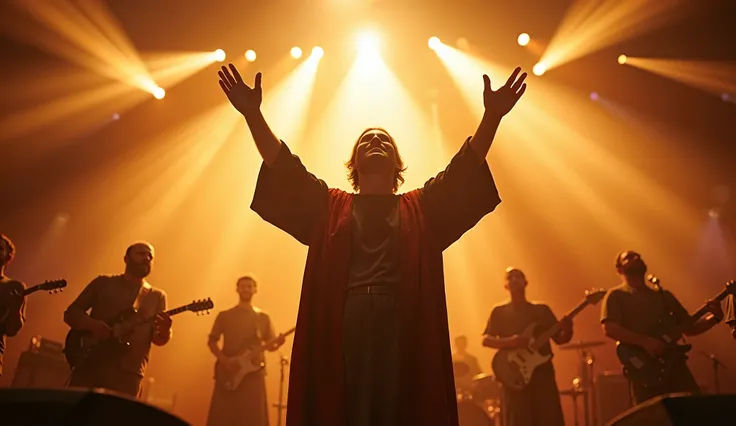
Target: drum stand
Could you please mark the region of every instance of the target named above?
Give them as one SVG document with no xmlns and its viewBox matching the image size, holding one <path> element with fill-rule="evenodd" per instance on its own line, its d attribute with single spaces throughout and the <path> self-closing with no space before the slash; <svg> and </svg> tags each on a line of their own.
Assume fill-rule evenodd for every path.
<svg viewBox="0 0 736 426">
<path fill-rule="evenodd" d="M 714 390 L 715 394 L 720 394 L 719 373 L 719 367 L 726 369 L 726 367 L 714 354 L 702 351 L 702 354 L 711 361 L 713 372 L 713 376 Z"/>
<path fill-rule="evenodd" d="M 285 373 L 285 368 L 289 363 L 288 359 L 284 356 L 280 354 L 280 383 L 279 388 L 278 403 L 272 405 L 277 408 L 277 425 L 281 426 L 282 422 L 282 411 L 287 408 L 283 401 L 283 393 Z"/>
<path fill-rule="evenodd" d="M 573 404 L 574 426 L 579 426 L 577 396 L 582 395 L 583 397 L 584 415 L 585 425 L 588 426 L 588 411 L 587 407 L 588 397 L 588 391 L 579 387 L 579 381 L 577 382 L 577 377 L 574 381 L 574 388 L 569 391 L 564 392 L 562 395 L 571 396 Z"/>
<path fill-rule="evenodd" d="M 596 396 L 594 378 L 594 370 L 595 358 L 591 350 L 587 349 L 580 349 L 578 352 L 580 360 L 579 375 L 578 382 L 575 387 L 580 390 L 583 395 L 584 419 L 585 426 L 597 426 L 596 405 Z"/>
</svg>

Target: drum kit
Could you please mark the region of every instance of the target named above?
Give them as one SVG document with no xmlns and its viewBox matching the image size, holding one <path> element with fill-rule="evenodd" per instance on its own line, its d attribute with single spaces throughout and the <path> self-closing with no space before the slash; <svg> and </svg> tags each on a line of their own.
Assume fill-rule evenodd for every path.
<svg viewBox="0 0 736 426">
<path fill-rule="evenodd" d="M 501 391 L 500 383 L 496 381 L 494 375 L 482 373 L 473 376 L 470 387 L 458 387 L 456 391 L 459 421 L 459 426 L 491 426 L 500 425 Z M 465 363 L 461 361 L 455 361 L 453 364 L 453 370 L 456 378 L 467 376 L 470 372 L 470 367 Z"/>
<path fill-rule="evenodd" d="M 458 387 L 456 391 L 459 420 L 459 426 L 503 426 L 504 422 L 501 414 L 503 410 L 502 385 L 492 374 L 481 373 L 474 376 L 470 387 Z M 598 424 L 595 415 L 595 386 L 593 380 L 593 371 L 595 359 L 590 348 L 605 345 L 603 341 L 579 341 L 560 346 L 560 350 L 577 350 L 580 359 L 579 376 L 574 379 L 572 388 L 560 390 L 560 395 L 572 398 L 574 409 L 574 425 L 579 426 L 578 417 L 578 397 L 582 398 L 584 426 L 593 426 Z M 456 379 L 470 374 L 470 366 L 463 361 L 455 361 L 452 366 Z"/>
</svg>

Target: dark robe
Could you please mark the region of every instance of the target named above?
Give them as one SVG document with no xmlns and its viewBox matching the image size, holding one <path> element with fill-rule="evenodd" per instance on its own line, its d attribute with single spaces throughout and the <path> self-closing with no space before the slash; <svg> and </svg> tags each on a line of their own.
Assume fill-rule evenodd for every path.
<svg viewBox="0 0 736 426">
<path fill-rule="evenodd" d="M 445 296 L 442 252 L 501 202 L 487 162 L 481 161 L 466 141 L 445 170 L 419 188 L 400 196 L 399 283 L 396 295 L 399 314 L 400 368 L 400 424 L 415 425 L 458 426 L 458 420 Z M 288 397 L 287 426 L 344 426 L 346 415 L 343 346 L 343 319 L 350 263 L 352 194 L 331 188 L 308 172 L 284 143 L 277 159 L 271 167 L 262 164 L 251 208 L 265 220 L 290 234 L 309 248 L 293 345 Z"/>
</svg>

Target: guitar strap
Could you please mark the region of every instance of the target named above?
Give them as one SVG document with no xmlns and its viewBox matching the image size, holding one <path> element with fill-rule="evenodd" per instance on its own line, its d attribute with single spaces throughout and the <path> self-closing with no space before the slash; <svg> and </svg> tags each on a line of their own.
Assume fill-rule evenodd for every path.
<svg viewBox="0 0 736 426">
<path fill-rule="evenodd" d="M 139 312 L 146 298 L 150 293 L 153 287 L 145 281 L 139 289 L 135 298 L 133 302 L 133 308 Z"/>
</svg>

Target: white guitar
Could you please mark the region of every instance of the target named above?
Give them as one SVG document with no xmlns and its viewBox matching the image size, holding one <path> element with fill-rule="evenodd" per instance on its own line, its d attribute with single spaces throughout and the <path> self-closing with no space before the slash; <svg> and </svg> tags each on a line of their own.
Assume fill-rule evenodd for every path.
<svg viewBox="0 0 736 426">
<path fill-rule="evenodd" d="M 265 367 L 260 355 L 278 340 L 280 336 L 251 348 L 249 348 L 232 358 L 236 359 L 235 368 L 227 369 L 222 363 L 218 362 L 216 366 L 216 381 L 222 385 L 227 390 L 232 391 L 236 390 L 245 377 L 250 374 L 260 370 Z M 296 328 L 292 328 L 280 335 L 285 337 L 293 333 Z"/>
<path fill-rule="evenodd" d="M 526 327 L 522 335 L 529 338 L 529 345 L 523 348 L 513 349 L 501 349 L 495 355 L 492 361 L 492 368 L 497 379 L 506 387 L 513 390 L 519 391 L 525 388 L 531 380 L 534 370 L 539 366 L 545 363 L 551 358 L 551 354 L 543 355 L 539 351 L 550 339 L 560 331 L 560 321 L 536 337 L 534 332 L 538 325 L 533 323 Z M 586 290 L 583 301 L 565 316 L 571 318 L 588 306 L 597 304 L 605 296 L 606 291 L 602 289 Z"/>
</svg>

